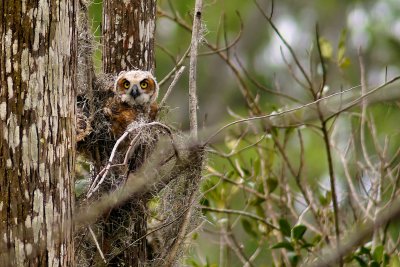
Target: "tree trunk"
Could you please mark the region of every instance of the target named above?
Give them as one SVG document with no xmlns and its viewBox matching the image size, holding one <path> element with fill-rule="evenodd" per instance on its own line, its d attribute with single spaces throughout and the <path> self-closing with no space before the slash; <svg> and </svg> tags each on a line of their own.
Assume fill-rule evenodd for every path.
<svg viewBox="0 0 400 267">
<path fill-rule="evenodd" d="M 0 149 L 0 260 L 2 266 L 73 266 L 73 230 L 71 222 L 74 203 L 73 199 L 75 132 L 75 90 L 76 52 L 76 0 L 29 0 L 17 1 L 5 0 L 0 3 Z"/>
<path fill-rule="evenodd" d="M 122 1 L 104 0 L 103 5 L 103 69 L 104 73 L 116 74 L 123 70 L 131 69 L 154 70 L 154 42 L 156 10 L 156 0 L 132 0 Z M 148 193 L 144 195 L 134 196 L 125 204 L 111 211 L 105 221 L 106 226 L 104 235 L 103 246 L 105 253 L 109 253 L 113 249 L 109 244 L 117 244 L 122 251 L 113 257 L 109 264 L 113 266 L 145 266 L 148 256 L 146 238 L 143 238 L 147 232 L 147 203 L 150 196 Z M 134 159 L 144 159 L 146 152 L 146 147 L 142 150 L 136 151 Z M 133 162 L 132 166 L 140 167 L 141 162 Z M 123 240 L 115 240 L 115 236 L 123 236 Z"/>
<path fill-rule="evenodd" d="M 154 70 L 155 61 L 154 60 L 154 38 L 155 30 L 156 4 L 156 0 L 128 0 L 122 1 L 104 0 L 103 5 L 103 69 L 104 73 L 117 73 L 123 70 L 136 68 L 150 71 Z"/>
</svg>

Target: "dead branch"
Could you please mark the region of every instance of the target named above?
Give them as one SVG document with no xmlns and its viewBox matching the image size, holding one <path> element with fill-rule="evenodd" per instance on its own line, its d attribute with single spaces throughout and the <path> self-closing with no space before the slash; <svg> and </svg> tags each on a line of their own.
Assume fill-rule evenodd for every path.
<svg viewBox="0 0 400 267">
<path fill-rule="evenodd" d="M 189 79 L 189 106 L 190 128 L 192 137 L 196 140 L 197 138 L 197 114 L 198 104 L 196 82 L 197 66 L 197 62 L 198 44 L 200 43 L 202 36 L 201 37 L 202 17 L 202 7 L 203 3 L 202 0 L 196 0 L 195 5 L 195 12 L 193 20 L 192 36 L 190 50 L 190 56 Z"/>
</svg>

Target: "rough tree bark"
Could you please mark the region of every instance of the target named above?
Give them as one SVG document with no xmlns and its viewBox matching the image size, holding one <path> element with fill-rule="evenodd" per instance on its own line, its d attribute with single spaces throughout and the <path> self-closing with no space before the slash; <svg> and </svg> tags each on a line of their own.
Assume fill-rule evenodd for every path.
<svg viewBox="0 0 400 267">
<path fill-rule="evenodd" d="M 119 1 L 105 0 L 103 3 L 103 21 L 102 25 L 103 41 L 103 69 L 104 73 L 109 73 L 116 74 L 123 70 L 132 69 L 136 68 L 150 71 L 154 71 L 154 44 L 156 9 L 156 0 L 131 0 Z M 111 252 L 110 244 L 116 244 L 115 236 L 121 235 L 121 229 L 123 229 L 124 240 L 119 240 L 118 245 L 123 249 L 122 253 L 115 256 L 109 263 L 114 266 L 144 266 L 147 260 L 150 256 L 147 250 L 146 238 L 142 238 L 147 233 L 147 215 L 146 207 L 150 195 L 146 194 L 144 195 L 135 195 L 132 199 L 122 206 L 111 211 L 105 222 L 107 226 L 104 235 L 103 247 L 106 253 Z M 145 149 L 135 153 L 137 158 L 144 158 Z M 136 162 L 132 165 L 139 167 L 142 162 Z M 134 240 L 141 239 L 134 245 L 130 245 Z"/>
<path fill-rule="evenodd" d="M 0 2 L 0 157 L 0 261 L 2 266 L 73 266 L 73 234 L 71 220 L 74 202 L 72 197 L 74 176 L 75 118 L 76 26 L 76 0 L 33 0 L 11 1 L 7 0 Z"/>
<path fill-rule="evenodd" d="M 156 0 L 133 0 L 117 1 L 105 0 L 103 3 L 103 26 L 102 30 L 103 36 L 103 69 L 104 73 L 117 73 L 122 70 L 136 68 L 151 71 L 154 69 L 154 43 L 156 4 Z"/>
</svg>

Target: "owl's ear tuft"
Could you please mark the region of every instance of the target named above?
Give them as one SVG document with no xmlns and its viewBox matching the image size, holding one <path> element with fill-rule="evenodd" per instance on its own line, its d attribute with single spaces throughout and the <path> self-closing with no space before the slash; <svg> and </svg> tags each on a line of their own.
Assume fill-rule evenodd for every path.
<svg viewBox="0 0 400 267">
<path fill-rule="evenodd" d="M 126 73 L 126 71 L 121 71 L 118 75 L 118 77 Z"/>
</svg>

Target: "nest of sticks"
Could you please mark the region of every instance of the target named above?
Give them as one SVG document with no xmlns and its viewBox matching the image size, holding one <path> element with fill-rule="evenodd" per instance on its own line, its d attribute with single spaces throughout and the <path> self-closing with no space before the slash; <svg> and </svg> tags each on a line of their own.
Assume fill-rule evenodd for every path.
<svg viewBox="0 0 400 267">
<path fill-rule="evenodd" d="M 76 258 L 78 266 L 161 266 L 173 249 L 175 257 L 169 260 L 175 262 L 183 252 L 182 227 L 187 234 L 199 223 L 199 212 L 191 210 L 189 218 L 186 213 L 195 203 L 204 160 L 203 149 L 198 145 L 180 132 L 171 128 L 160 121 L 151 121 L 146 116 L 132 122 L 121 137 L 115 140 L 110 130 L 110 123 L 104 112 L 104 104 L 109 97 L 113 97 L 112 89 L 114 76 L 104 76 L 95 80 L 93 93 L 78 96 L 77 107 L 77 150 L 80 155 L 78 165 L 87 166 L 79 168 L 87 170 L 81 175 L 80 183 L 86 185 L 77 199 L 77 205 L 83 208 L 91 207 L 93 203 L 101 202 L 104 196 L 112 197 L 115 205 L 99 211 L 95 223 L 80 228 L 76 235 Z"/>
</svg>

